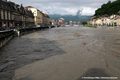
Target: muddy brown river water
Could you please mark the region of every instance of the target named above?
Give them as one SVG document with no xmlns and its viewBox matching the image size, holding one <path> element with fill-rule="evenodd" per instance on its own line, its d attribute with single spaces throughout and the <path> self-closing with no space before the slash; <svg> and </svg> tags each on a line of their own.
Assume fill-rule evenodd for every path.
<svg viewBox="0 0 120 80">
<path fill-rule="evenodd" d="M 109 79 L 108 80 L 120 80 L 120 28 L 114 29 L 116 28 L 99 28 L 79 27 L 72 27 L 68 26 L 70 27 L 62 27 L 41 31 L 36 32 L 22 36 L 11 41 L 10 42 L 10 43 L 0 50 L 0 80 L 88 80 L 90 79 L 85 79 L 85 77 L 99 77 L 98 78 L 105 77 L 109 77 Z M 107 79 L 98 79 L 101 80 L 105 80 Z M 93 80 L 97 80 L 97 78 L 96 79 L 91 79 Z"/>
</svg>

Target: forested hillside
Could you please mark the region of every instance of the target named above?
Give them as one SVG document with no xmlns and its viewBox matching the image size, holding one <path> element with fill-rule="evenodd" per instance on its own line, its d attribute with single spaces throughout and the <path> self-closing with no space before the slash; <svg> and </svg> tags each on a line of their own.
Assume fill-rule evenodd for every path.
<svg viewBox="0 0 120 80">
<path fill-rule="evenodd" d="M 111 2 L 112 1 L 108 1 L 108 3 L 102 5 L 101 8 L 97 9 L 95 13 L 95 17 L 96 16 L 109 15 L 107 16 L 114 14 L 120 14 L 120 0 L 118 0 Z"/>
</svg>

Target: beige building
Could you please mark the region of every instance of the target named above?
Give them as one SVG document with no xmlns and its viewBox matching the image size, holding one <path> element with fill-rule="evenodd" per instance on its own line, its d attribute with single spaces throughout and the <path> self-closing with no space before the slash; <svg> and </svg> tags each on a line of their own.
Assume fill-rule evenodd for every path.
<svg viewBox="0 0 120 80">
<path fill-rule="evenodd" d="M 94 26 L 99 26 L 103 25 L 103 20 L 100 18 L 94 18 L 90 20 L 89 23 L 90 24 Z"/>
<path fill-rule="evenodd" d="M 35 25 L 40 27 L 40 22 L 39 22 L 41 18 L 38 16 L 38 9 L 35 8 L 31 6 L 28 6 L 25 8 L 29 10 L 33 13 L 34 17 L 34 21 Z"/>
<path fill-rule="evenodd" d="M 45 26 L 49 26 L 51 24 L 51 20 L 49 16 L 46 14 L 44 14 L 43 17 L 43 25 Z"/>
<path fill-rule="evenodd" d="M 100 18 L 98 18 L 97 20 L 96 18 L 95 25 L 99 26 L 103 25 L 103 20 Z"/>
<path fill-rule="evenodd" d="M 113 20 L 113 24 L 116 26 L 120 26 L 120 15 L 115 15 Z"/>
<path fill-rule="evenodd" d="M 117 26 L 120 26 L 120 17 L 116 20 L 117 22 Z"/>
<path fill-rule="evenodd" d="M 31 10 L 34 16 L 34 20 L 36 28 L 37 27 L 43 27 L 48 25 L 50 21 L 50 20 L 49 16 L 36 8 L 35 8 L 31 6 L 30 6 L 25 7 L 29 10 Z"/>
</svg>

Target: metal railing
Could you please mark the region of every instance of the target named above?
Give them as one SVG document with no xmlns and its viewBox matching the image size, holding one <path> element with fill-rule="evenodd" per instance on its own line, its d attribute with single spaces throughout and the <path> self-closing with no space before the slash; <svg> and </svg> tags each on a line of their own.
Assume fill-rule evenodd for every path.
<svg viewBox="0 0 120 80">
<path fill-rule="evenodd" d="M 8 30 L 0 31 L 0 48 L 3 46 L 11 39 L 15 36 L 16 36 L 20 37 L 18 36 L 22 35 L 32 32 L 36 31 L 43 30 L 50 28 L 54 28 L 54 26 L 50 26 L 52 27 L 36 27 L 26 28 L 14 29 Z"/>
<path fill-rule="evenodd" d="M 50 28 L 48 27 L 34 27 L 30 28 L 24 28 L 18 29 L 18 30 L 20 34 L 21 35 L 32 32 L 42 30 Z"/>
</svg>

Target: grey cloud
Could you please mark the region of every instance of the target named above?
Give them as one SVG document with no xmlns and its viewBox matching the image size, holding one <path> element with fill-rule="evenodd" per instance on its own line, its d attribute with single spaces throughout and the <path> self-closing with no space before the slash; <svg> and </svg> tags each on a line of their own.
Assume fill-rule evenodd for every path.
<svg viewBox="0 0 120 80">
<path fill-rule="evenodd" d="M 71 10 L 69 12 L 68 8 L 69 10 L 71 8 L 76 14 L 76 10 L 79 9 L 83 8 L 87 8 L 89 12 L 91 12 L 91 14 L 94 14 L 95 9 L 101 6 L 102 4 L 107 2 L 109 0 L 12 0 L 18 3 L 22 3 L 26 6 L 31 5 L 36 7 L 44 11 L 46 11 L 46 9 L 49 13 L 53 13 L 54 15 L 54 13 L 65 14 L 67 13 L 70 14 L 70 12 L 73 14 Z M 90 11 L 89 11 L 89 9 L 92 10 L 94 11 Z M 87 11 L 86 13 L 88 13 Z M 84 13 L 85 15 L 85 12 Z"/>
</svg>

